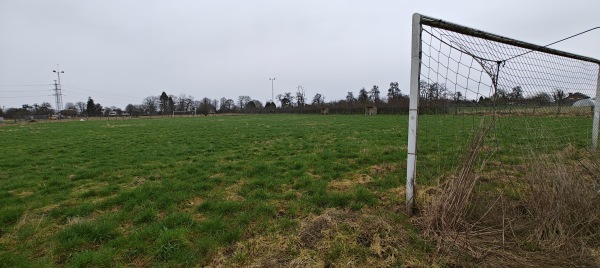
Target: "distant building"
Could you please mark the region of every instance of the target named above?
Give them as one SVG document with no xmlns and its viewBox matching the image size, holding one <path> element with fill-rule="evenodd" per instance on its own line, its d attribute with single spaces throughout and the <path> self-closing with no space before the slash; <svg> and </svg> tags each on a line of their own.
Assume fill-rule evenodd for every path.
<svg viewBox="0 0 600 268">
<path fill-rule="evenodd" d="M 377 107 L 375 106 L 366 106 L 365 109 L 365 115 L 376 115 L 377 113 Z"/>
<path fill-rule="evenodd" d="M 587 99 L 582 99 L 575 102 L 574 102 L 572 106 L 575 107 L 591 107 L 595 106 L 595 102 L 594 99 L 589 98 Z"/>
<path fill-rule="evenodd" d="M 579 92 L 575 92 L 577 93 L 568 93 L 568 96 L 562 101 L 567 104 L 573 104 L 580 100 L 589 99 L 590 99 L 590 97 L 586 95 Z"/>
</svg>

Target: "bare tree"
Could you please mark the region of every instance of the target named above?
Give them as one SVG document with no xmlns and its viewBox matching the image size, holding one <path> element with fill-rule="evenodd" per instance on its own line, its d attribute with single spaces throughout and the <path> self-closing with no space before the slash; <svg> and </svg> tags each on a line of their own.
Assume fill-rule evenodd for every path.
<svg viewBox="0 0 600 268">
<path fill-rule="evenodd" d="M 68 110 L 77 110 L 76 106 L 75 104 L 71 102 L 67 102 L 65 105 L 65 109 Z"/>
<path fill-rule="evenodd" d="M 463 100 L 463 96 L 462 92 L 458 91 L 455 91 L 457 92 L 451 94 L 453 99 L 455 103 L 458 103 Z"/>
<path fill-rule="evenodd" d="M 319 106 L 323 105 L 325 103 L 325 99 L 323 95 L 318 93 L 313 97 L 312 104 L 312 105 Z"/>
<path fill-rule="evenodd" d="M 125 112 L 129 113 L 129 115 L 133 115 L 137 116 L 138 115 L 139 107 L 136 107 L 138 106 L 132 104 L 128 104 L 125 108 Z"/>
<path fill-rule="evenodd" d="M 276 98 L 280 101 L 281 105 L 282 108 L 291 107 L 293 102 L 294 98 L 291 93 L 292 92 L 285 92 L 287 93 L 277 95 Z"/>
<path fill-rule="evenodd" d="M 350 93 L 349 91 L 346 97 L 346 101 L 349 106 L 351 106 L 358 100 L 354 97 L 353 92 L 350 91 Z"/>
<path fill-rule="evenodd" d="M 509 93 L 509 99 L 512 101 L 517 102 L 521 101 L 524 98 L 523 93 L 523 89 L 520 87 L 522 86 L 517 86 L 512 89 L 511 93 Z"/>
<path fill-rule="evenodd" d="M 390 84 L 390 88 L 388 89 L 388 93 L 387 95 L 389 100 L 395 100 L 401 98 L 402 95 L 401 94 L 399 87 L 399 83 L 397 82 L 391 82 Z"/>
<path fill-rule="evenodd" d="M 250 110 L 255 110 L 261 108 L 263 108 L 263 104 L 260 101 L 256 100 L 252 100 L 247 103 L 245 109 Z"/>
<path fill-rule="evenodd" d="M 373 102 L 378 103 L 382 100 L 380 98 L 380 94 L 379 87 L 377 85 L 373 85 L 373 87 L 369 92 L 370 98 Z"/>
<path fill-rule="evenodd" d="M 437 83 L 428 83 L 424 81 L 420 82 L 420 94 L 421 98 L 423 98 L 429 103 L 433 101 L 442 100 L 448 100 L 448 96 L 449 94 L 445 84 Z"/>
<path fill-rule="evenodd" d="M 265 107 L 268 111 L 273 112 L 276 108 L 276 103 L 275 105 L 274 101 L 267 101 L 265 105 Z"/>
<path fill-rule="evenodd" d="M 566 96 L 564 90 L 560 89 L 555 89 L 552 95 L 553 100 L 554 100 L 557 105 L 557 114 L 560 114 L 561 110 L 561 106 Z"/>
<path fill-rule="evenodd" d="M 235 104 L 235 102 L 231 99 L 227 99 L 226 101 L 226 105 L 229 111 L 232 111 L 236 109 Z"/>
<path fill-rule="evenodd" d="M 192 110 L 196 109 L 195 110 L 197 111 L 200 110 L 201 104 L 201 100 L 195 100 L 193 101 Z"/>
<path fill-rule="evenodd" d="M 155 96 L 149 96 L 145 98 L 144 98 L 142 102 L 142 103 L 148 114 L 152 115 L 156 114 L 157 110 L 159 97 Z"/>
<path fill-rule="evenodd" d="M 74 103 L 70 102 L 67 102 L 65 105 L 64 110 L 61 111 L 61 114 L 64 116 L 74 117 L 78 115 L 77 107 Z"/>
<path fill-rule="evenodd" d="M 86 104 L 87 103 L 80 101 L 76 103 L 76 107 L 78 111 L 79 114 L 82 115 L 84 114 L 86 108 Z"/>
<path fill-rule="evenodd" d="M 232 99 L 228 99 L 224 97 L 220 99 L 220 103 L 219 112 L 222 113 L 227 113 L 232 112 L 235 107 L 235 103 Z"/>
<path fill-rule="evenodd" d="M 219 99 L 221 100 L 220 101 L 219 112 L 221 113 L 225 112 L 227 110 L 225 104 L 225 103 L 227 100 L 227 98 L 223 97 Z"/>
<path fill-rule="evenodd" d="M 536 104 L 541 105 L 547 105 L 553 102 L 553 97 L 549 94 L 545 92 L 540 92 L 528 98 L 529 101 Z"/>
<path fill-rule="evenodd" d="M 499 88 L 498 88 L 494 94 L 493 96 L 493 100 L 497 103 L 507 103 L 507 102 L 509 99 L 509 94 L 506 90 Z"/>
<path fill-rule="evenodd" d="M 186 111 L 188 112 L 193 110 L 194 106 L 194 100 L 193 96 L 190 95 L 186 96 L 185 94 L 181 94 L 178 98 L 178 102 L 177 100 L 178 105 L 177 110 L 180 111 Z"/>
<path fill-rule="evenodd" d="M 219 101 L 217 99 L 213 99 L 211 102 L 211 106 L 213 107 L 213 112 L 216 112 L 216 109 L 219 105 Z"/>
<path fill-rule="evenodd" d="M 301 85 L 300 84 L 297 88 L 296 96 L 297 106 L 301 108 L 302 108 L 305 106 L 306 100 L 305 101 L 306 89 Z"/>
<path fill-rule="evenodd" d="M 215 107 L 212 106 L 212 101 L 210 98 L 204 97 L 200 102 L 200 112 L 205 115 L 211 114 L 214 113 Z"/>
<path fill-rule="evenodd" d="M 250 96 L 239 96 L 238 99 L 238 108 L 239 106 L 241 110 L 242 109 L 246 107 L 246 104 L 252 100 Z"/>
</svg>

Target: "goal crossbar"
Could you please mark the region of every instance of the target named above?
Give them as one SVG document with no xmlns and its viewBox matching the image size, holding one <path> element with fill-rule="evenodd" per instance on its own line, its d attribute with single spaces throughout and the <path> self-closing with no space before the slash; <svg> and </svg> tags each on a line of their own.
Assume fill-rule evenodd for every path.
<svg viewBox="0 0 600 268">
<path fill-rule="evenodd" d="M 600 60 L 584 56 L 558 50 L 547 47 L 525 42 L 491 33 L 475 29 L 450 22 L 418 14 L 414 15 L 419 17 L 420 24 L 434 27 L 451 31 L 462 34 L 489 40 L 505 44 L 550 54 L 575 59 L 600 64 Z"/>
</svg>

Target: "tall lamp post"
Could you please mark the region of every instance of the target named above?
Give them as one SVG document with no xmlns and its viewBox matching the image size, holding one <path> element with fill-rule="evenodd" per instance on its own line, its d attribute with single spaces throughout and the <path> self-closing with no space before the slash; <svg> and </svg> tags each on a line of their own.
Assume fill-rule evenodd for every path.
<svg viewBox="0 0 600 268">
<path fill-rule="evenodd" d="M 55 88 L 56 106 L 57 110 L 58 118 L 61 119 L 62 101 L 61 85 L 60 78 L 60 74 L 63 73 L 64 73 L 64 71 L 60 71 L 57 64 L 57 69 L 52 71 L 57 74 L 58 78 L 58 84 L 55 83 Z"/>
<path fill-rule="evenodd" d="M 274 102 L 274 93 L 273 84 L 275 80 L 275 78 L 269 78 L 269 79 L 272 83 L 272 97 L 271 102 L 275 103 Z"/>
</svg>

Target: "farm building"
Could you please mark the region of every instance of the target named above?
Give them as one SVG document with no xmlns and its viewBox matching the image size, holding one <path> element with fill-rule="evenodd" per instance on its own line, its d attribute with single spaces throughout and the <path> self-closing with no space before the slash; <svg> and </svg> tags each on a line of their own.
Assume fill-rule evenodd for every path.
<svg viewBox="0 0 600 268">
<path fill-rule="evenodd" d="M 365 109 L 365 115 L 376 115 L 377 113 L 377 107 L 375 106 L 366 106 Z"/>
<path fill-rule="evenodd" d="M 564 98 L 563 102 L 569 104 L 573 104 L 581 100 L 591 99 L 590 98 L 590 97 L 586 95 L 579 92 L 575 92 L 577 93 L 568 93 L 568 97 Z"/>
</svg>

